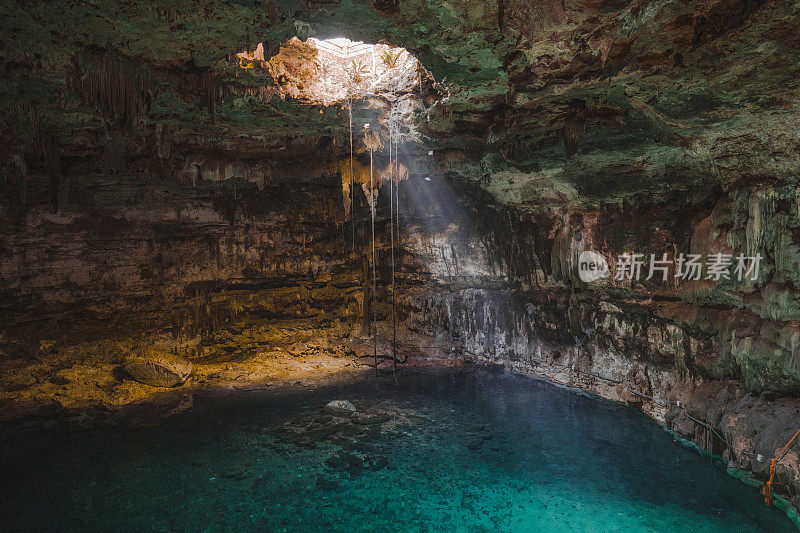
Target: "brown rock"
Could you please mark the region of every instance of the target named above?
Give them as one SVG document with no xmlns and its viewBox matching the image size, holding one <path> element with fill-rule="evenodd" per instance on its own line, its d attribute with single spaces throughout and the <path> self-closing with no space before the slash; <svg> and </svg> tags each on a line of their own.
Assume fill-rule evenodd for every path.
<svg viewBox="0 0 800 533">
<path fill-rule="evenodd" d="M 141 383 L 158 387 L 173 387 L 182 383 L 188 378 L 192 369 L 192 363 L 165 352 L 149 351 L 149 352 L 126 357 L 123 366 L 127 374 L 135 380 Z"/>
</svg>

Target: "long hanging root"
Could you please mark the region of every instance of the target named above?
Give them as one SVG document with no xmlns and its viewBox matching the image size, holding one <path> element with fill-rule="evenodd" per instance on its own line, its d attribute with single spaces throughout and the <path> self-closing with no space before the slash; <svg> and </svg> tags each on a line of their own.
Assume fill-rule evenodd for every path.
<svg viewBox="0 0 800 533">
<path fill-rule="evenodd" d="M 390 174 L 390 195 L 389 199 L 390 207 L 390 224 L 391 248 L 391 294 L 392 316 L 392 323 L 393 333 L 392 348 L 393 368 L 396 373 L 397 367 L 396 342 L 396 321 L 395 298 L 395 259 L 394 248 L 395 244 L 394 235 L 394 219 L 395 215 L 394 208 L 395 170 L 396 159 L 392 160 L 392 140 L 390 136 L 389 149 L 389 156 L 391 169 Z M 395 159 L 397 154 L 395 149 Z"/>
<path fill-rule="evenodd" d="M 402 358 L 398 358 L 396 351 L 397 342 L 396 303 L 396 298 L 395 294 L 396 280 L 394 253 L 394 246 L 400 244 L 399 219 L 399 184 L 401 180 L 398 150 L 398 133 L 395 133 L 394 148 L 394 164 L 393 168 L 395 176 L 394 186 L 393 190 L 394 194 L 394 229 L 391 228 L 393 237 L 392 274 L 392 294 L 393 316 L 393 356 L 395 359 L 395 364 L 405 364 L 407 361 L 407 355 L 403 354 Z"/>
<path fill-rule="evenodd" d="M 374 354 L 374 362 L 376 370 L 378 366 L 377 345 L 376 314 L 376 304 L 375 300 L 376 296 L 376 266 L 375 243 L 375 228 L 376 202 L 373 175 L 373 150 L 370 146 L 370 182 L 371 204 L 372 260 L 372 314 L 371 331 L 373 338 Z"/>
<path fill-rule="evenodd" d="M 351 98 L 348 102 L 349 118 L 349 130 L 350 152 L 350 163 L 349 167 L 350 177 L 350 195 L 351 201 L 350 214 L 351 222 L 352 244 L 352 252 L 355 253 L 355 192 L 354 185 L 353 162 L 353 134 L 352 111 L 352 101 Z"/>
</svg>

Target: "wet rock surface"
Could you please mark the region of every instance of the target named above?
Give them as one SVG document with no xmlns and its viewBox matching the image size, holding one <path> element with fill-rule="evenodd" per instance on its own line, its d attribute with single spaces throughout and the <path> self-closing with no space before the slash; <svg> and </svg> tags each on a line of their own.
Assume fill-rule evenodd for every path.
<svg viewBox="0 0 800 533">
<path fill-rule="evenodd" d="M 336 451 L 328 456 L 323 462 L 327 472 L 318 476 L 316 483 L 318 488 L 327 491 L 341 491 L 340 478 L 351 479 L 359 478 L 365 472 L 376 472 L 386 468 L 392 469 L 392 455 L 395 451 L 389 442 L 378 437 L 397 432 L 399 428 L 412 427 L 424 420 L 406 410 L 393 410 L 389 407 L 362 406 L 357 408 L 347 400 L 333 400 L 319 411 L 306 413 L 284 423 L 279 431 L 282 436 L 295 445 L 316 449 L 318 445 L 332 445 Z"/>
<path fill-rule="evenodd" d="M 320 441 L 339 444 L 351 448 L 355 439 L 377 435 L 394 424 L 406 421 L 401 414 L 368 407 L 357 409 L 353 404 L 346 400 L 332 400 L 321 411 L 308 413 L 285 423 L 282 430 L 289 440 L 297 444 L 314 447 Z"/>
<path fill-rule="evenodd" d="M 356 409 L 350 401 L 346 400 L 333 400 L 325 405 L 325 411 L 330 414 L 350 418 L 356 411 Z"/>
</svg>

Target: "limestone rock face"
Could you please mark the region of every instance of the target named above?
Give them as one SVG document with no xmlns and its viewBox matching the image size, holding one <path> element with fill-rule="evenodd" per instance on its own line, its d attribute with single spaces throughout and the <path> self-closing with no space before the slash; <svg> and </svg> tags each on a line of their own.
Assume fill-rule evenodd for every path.
<svg viewBox="0 0 800 533">
<path fill-rule="evenodd" d="M 125 372 L 135 380 L 141 383 L 157 387 L 172 387 L 182 384 L 190 375 L 192 368 L 192 363 L 167 353 L 153 351 L 145 354 L 129 355 L 125 360 L 123 365 Z"/>
</svg>

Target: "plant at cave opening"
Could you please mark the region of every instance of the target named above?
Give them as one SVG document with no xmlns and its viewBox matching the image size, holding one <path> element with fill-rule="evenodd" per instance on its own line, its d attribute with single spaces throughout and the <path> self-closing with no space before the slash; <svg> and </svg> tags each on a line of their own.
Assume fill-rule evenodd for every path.
<svg viewBox="0 0 800 533">
<path fill-rule="evenodd" d="M 382 58 L 383 63 L 390 69 L 394 68 L 397 66 L 401 53 L 395 54 L 390 50 L 388 50 L 383 53 Z"/>
<path fill-rule="evenodd" d="M 355 84 L 363 83 L 369 74 L 369 68 L 367 64 L 362 60 L 358 60 L 352 59 L 350 67 L 351 81 Z"/>
</svg>

